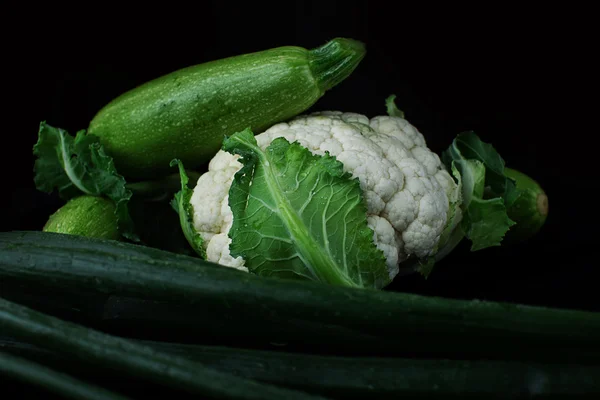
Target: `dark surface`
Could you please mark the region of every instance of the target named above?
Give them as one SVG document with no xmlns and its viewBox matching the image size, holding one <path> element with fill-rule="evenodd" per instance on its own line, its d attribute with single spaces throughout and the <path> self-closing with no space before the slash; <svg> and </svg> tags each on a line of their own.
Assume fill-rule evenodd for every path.
<svg viewBox="0 0 600 400">
<path fill-rule="evenodd" d="M 439 265 L 427 281 L 416 275 L 397 280 L 390 289 L 466 298 L 502 300 L 600 311 L 594 271 L 597 263 L 595 259 L 597 206 L 592 184 L 597 181 L 590 132 L 571 129 L 571 123 L 581 114 L 568 114 L 566 109 L 578 94 L 569 95 L 566 90 L 577 85 L 586 61 L 577 59 L 586 36 L 586 24 L 577 22 L 584 11 L 558 10 L 489 9 L 447 10 L 436 8 L 416 10 L 405 4 L 357 4 L 319 2 L 277 3 L 277 7 L 261 10 L 252 2 L 234 6 L 228 2 L 208 2 L 198 10 L 176 9 L 159 11 L 159 16 L 147 17 L 138 12 L 130 16 L 102 16 L 102 10 L 79 16 L 59 13 L 12 14 L 20 30 L 7 32 L 4 65 L 3 95 L 12 107 L 3 112 L 4 136 L 13 142 L 3 142 L 3 181 L 0 230 L 41 229 L 49 214 L 63 203 L 55 197 L 34 190 L 32 149 L 40 120 L 73 132 L 84 128 L 98 110 L 117 95 L 155 77 L 192 64 L 282 45 L 315 47 L 336 36 L 347 36 L 366 42 L 368 55 L 352 76 L 321 99 L 311 110 L 339 109 L 373 116 L 385 113 L 384 99 L 395 92 L 397 105 L 426 138 L 430 147 L 440 153 L 459 131 L 474 130 L 483 140 L 493 143 L 509 165 L 535 177 L 546 190 L 550 200 L 550 216 L 541 234 L 526 244 L 471 253 L 465 243 Z"/>
</svg>

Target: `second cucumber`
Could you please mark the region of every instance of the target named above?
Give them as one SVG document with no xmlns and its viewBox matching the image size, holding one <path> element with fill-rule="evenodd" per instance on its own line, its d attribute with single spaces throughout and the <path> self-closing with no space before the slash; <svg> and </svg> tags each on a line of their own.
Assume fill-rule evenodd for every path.
<svg viewBox="0 0 600 400">
<path fill-rule="evenodd" d="M 98 136 L 107 151 L 113 158 L 119 173 L 129 178 L 139 179 L 160 176 L 172 171 L 168 163 L 176 157 L 192 169 L 208 162 L 220 148 L 224 137 L 248 127 L 258 132 L 301 113 L 309 108 L 329 90 L 347 78 L 364 58 L 366 51 L 363 43 L 351 39 L 337 38 L 311 50 L 294 46 L 285 46 L 208 62 L 179 70 L 141 85 L 117 97 L 98 112 L 89 125 L 88 133 Z"/>
</svg>

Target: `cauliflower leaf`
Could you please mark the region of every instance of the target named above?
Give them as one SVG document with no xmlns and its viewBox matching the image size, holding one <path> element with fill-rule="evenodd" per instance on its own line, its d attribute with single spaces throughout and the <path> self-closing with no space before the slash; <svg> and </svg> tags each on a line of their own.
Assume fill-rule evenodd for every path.
<svg viewBox="0 0 600 400">
<path fill-rule="evenodd" d="M 458 135 L 450 146 L 443 154 L 442 158 L 444 162 L 451 171 L 462 189 L 462 201 L 461 208 L 463 212 L 461 227 L 466 237 L 472 242 L 471 250 L 475 251 L 494 246 L 500 245 L 506 233 L 516 222 L 509 218 L 507 211 L 507 204 L 511 204 L 517 196 L 514 182 L 504 174 L 504 161 L 492 146 L 481 141 L 474 132 L 466 132 Z"/>
<path fill-rule="evenodd" d="M 177 159 L 173 159 L 170 164 L 171 167 L 177 165 L 179 168 L 181 183 L 181 190 L 175 194 L 171 202 L 172 208 L 178 213 L 182 230 L 186 239 L 192 248 L 202 259 L 206 259 L 206 252 L 203 246 L 203 240 L 200 234 L 194 229 L 193 220 L 193 207 L 190 201 L 194 190 L 188 187 L 189 178 L 185 170 L 182 162 Z"/>
<path fill-rule="evenodd" d="M 38 140 L 33 149 L 33 153 L 37 157 L 34 166 L 34 181 L 37 189 L 47 193 L 57 190 L 61 199 L 68 200 L 83 194 L 106 197 L 114 202 L 120 232 L 125 238 L 135 241 L 139 241 L 139 237 L 134 231 L 133 223 L 129 213 L 127 205 L 132 195 L 131 191 L 127 188 L 125 179 L 118 173 L 110 156 L 106 154 L 103 147 L 96 136 L 86 134 L 84 130 L 77 131 L 75 138 L 63 129 L 53 127 L 42 121 L 38 134 Z"/>
<path fill-rule="evenodd" d="M 399 109 L 398 108 L 395 103 L 396 95 L 391 95 L 387 97 L 389 98 L 386 98 L 386 105 L 387 113 L 389 116 L 396 117 L 405 118 L 405 115 L 403 111 Z"/>
<path fill-rule="evenodd" d="M 231 256 L 243 256 L 250 272 L 263 276 L 272 276 L 289 279 L 306 279 L 344 286 L 379 289 L 390 283 L 384 253 L 373 242 L 374 232 L 367 226 L 367 209 L 360 186 L 359 181 L 343 170 L 343 164 L 327 153 L 323 156 L 313 154 L 297 142 L 291 143 L 282 137 L 274 139 L 264 151 L 259 147 L 251 130 L 247 129 L 223 140 L 223 149 L 233 154 L 239 154 L 242 167 L 236 174 L 229 191 L 229 205 L 233 214 L 233 224 L 229 232 Z"/>
<path fill-rule="evenodd" d="M 485 177 L 482 183 L 485 182 L 486 197 L 491 198 L 499 197 L 503 198 L 506 207 L 510 207 L 518 197 L 519 193 L 516 188 L 515 181 L 507 176 L 505 172 L 505 163 L 500 155 L 491 144 L 483 142 L 473 131 L 469 131 L 458 134 L 444 156 L 445 157 L 449 156 L 453 159 L 466 159 L 477 160 L 483 163 Z"/>
</svg>

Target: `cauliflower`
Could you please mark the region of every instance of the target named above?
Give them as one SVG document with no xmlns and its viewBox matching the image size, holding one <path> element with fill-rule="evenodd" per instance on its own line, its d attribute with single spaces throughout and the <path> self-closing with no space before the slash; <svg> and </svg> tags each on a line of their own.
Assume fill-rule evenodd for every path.
<svg viewBox="0 0 600 400">
<path fill-rule="evenodd" d="M 425 259 L 435 255 L 443 235 L 455 227 L 461 216 L 457 205 L 460 199 L 460 189 L 437 155 L 428 148 L 422 134 L 404 118 L 397 116 L 377 116 L 371 119 L 356 113 L 329 111 L 299 116 L 289 121 L 277 124 L 255 136 L 256 143 L 263 152 L 279 137 L 290 143 L 296 143 L 307 149 L 312 155 L 333 157 L 343 165 L 343 171 L 358 180 L 366 209 L 366 223 L 372 232 L 371 239 L 376 248 L 383 254 L 387 278 L 392 279 L 398 274 L 401 264 L 410 257 Z M 230 250 L 231 243 L 230 232 L 234 219 L 229 203 L 229 192 L 236 173 L 242 169 L 240 154 L 220 150 L 209 163 L 208 170 L 198 180 L 190 200 L 193 210 L 193 226 L 202 238 L 207 260 L 248 272 L 247 261 L 242 256 L 232 257 Z"/>
</svg>

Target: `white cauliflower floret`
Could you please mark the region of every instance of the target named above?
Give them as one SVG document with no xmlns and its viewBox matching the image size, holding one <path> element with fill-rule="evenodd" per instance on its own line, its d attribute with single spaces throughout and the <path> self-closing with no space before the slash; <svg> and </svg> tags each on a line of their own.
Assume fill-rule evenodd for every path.
<svg viewBox="0 0 600 400">
<path fill-rule="evenodd" d="M 283 137 L 290 142 L 296 141 L 314 154 L 323 155 L 327 152 L 337 158 L 343 165 L 345 171 L 358 178 L 367 204 L 368 225 L 374 232 L 373 241 L 384 254 L 390 278 L 398 273 L 400 263 L 412 255 L 421 258 L 433 255 L 448 218 L 449 203 L 455 199 L 457 185 L 442 164 L 438 155 L 427 148 L 423 135 L 405 119 L 398 117 L 380 116 L 370 119 L 360 114 L 325 111 L 299 116 L 287 122 L 277 124 L 255 136 L 259 147 L 264 150 L 275 138 Z M 227 235 L 232 223 L 232 213 L 228 205 L 228 191 L 234 175 L 242 166 L 237 156 L 220 150 L 210 162 L 208 171 L 199 178 L 191 200 L 194 211 L 194 227 L 204 237 L 208 260 L 246 271 L 242 257 L 232 258 L 229 253 L 230 240 Z"/>
<path fill-rule="evenodd" d="M 248 271 L 244 266 L 244 260 L 240 257 L 232 258 L 229 253 L 229 245 L 231 241 L 227 234 L 232 225 L 233 216 L 228 204 L 228 192 L 235 174 L 242 165 L 236 160 L 240 157 L 220 150 L 209 163 L 208 172 L 202 174 L 198 180 L 190 201 L 193 207 L 194 213 L 193 217 L 194 227 L 204 241 L 207 259 L 222 265 L 234 267 L 241 270 Z"/>
</svg>

